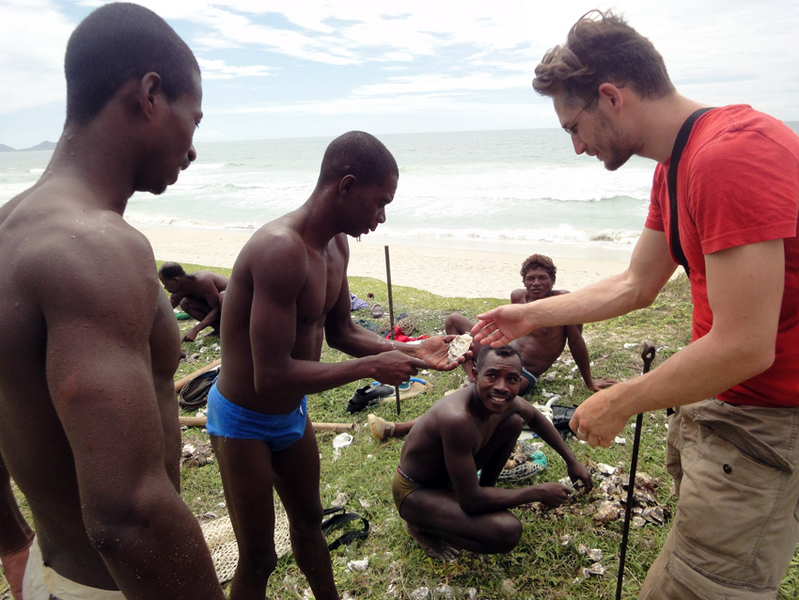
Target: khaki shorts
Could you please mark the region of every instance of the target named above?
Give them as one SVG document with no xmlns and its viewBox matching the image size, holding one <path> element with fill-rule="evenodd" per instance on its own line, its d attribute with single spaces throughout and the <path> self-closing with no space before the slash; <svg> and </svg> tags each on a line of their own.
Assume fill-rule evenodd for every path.
<svg viewBox="0 0 799 600">
<path fill-rule="evenodd" d="M 111 591 L 88 587 L 74 582 L 60 575 L 44 564 L 38 541 L 35 537 L 31 546 L 23 581 L 23 599 L 28 600 L 50 600 L 51 595 L 60 600 L 125 600 L 121 591 Z"/>
<path fill-rule="evenodd" d="M 776 597 L 779 585 L 799 542 L 799 408 L 769 408 L 733 405 L 713 399 L 682 407 L 671 417 L 669 427 L 667 465 L 675 481 L 679 495 L 678 510 L 664 547 L 650 570 L 639 596 L 639 600 L 694 599 L 768 600 Z"/>
</svg>

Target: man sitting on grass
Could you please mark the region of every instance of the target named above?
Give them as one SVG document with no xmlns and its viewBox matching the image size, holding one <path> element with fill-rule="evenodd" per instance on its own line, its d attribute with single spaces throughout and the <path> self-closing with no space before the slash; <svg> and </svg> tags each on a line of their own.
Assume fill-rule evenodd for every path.
<svg viewBox="0 0 799 600">
<path fill-rule="evenodd" d="M 557 507 L 568 501 L 573 490 L 559 483 L 547 483 L 516 489 L 495 488 L 495 484 L 514 448 L 524 422 L 566 460 L 570 480 L 582 484 L 587 492 L 593 487 L 589 471 L 577 459 L 551 423 L 527 401 L 517 396 L 522 378 L 522 361 L 517 351 L 509 346 L 499 348 L 483 347 L 472 370 L 475 384 L 443 397 L 418 419 L 403 445 L 400 462 L 392 482 L 393 497 L 401 517 L 406 521 L 408 533 L 434 558 L 451 559 L 462 549 L 480 553 L 508 553 L 519 543 L 523 525 L 508 509 L 532 502 L 541 502 L 550 507 Z"/>
<path fill-rule="evenodd" d="M 594 392 L 617 383 L 614 379 L 604 378 L 592 379 L 589 354 L 582 333 L 582 324 L 564 326 L 539 328 L 516 340 L 511 344 L 520 354 L 523 364 L 520 394 L 525 395 L 533 390 L 539 377 L 548 370 L 562 353 L 567 343 L 587 388 Z M 521 274 L 524 287 L 513 291 L 510 297 L 512 304 L 527 304 L 546 298 L 570 293 L 565 290 L 553 290 L 557 269 L 550 257 L 539 254 L 533 254 L 524 261 L 521 268 Z M 470 332 L 475 324 L 459 313 L 452 313 L 445 322 L 446 333 L 459 335 Z M 472 361 L 468 361 L 463 364 L 468 380 L 472 380 Z M 472 347 L 473 356 L 477 356 L 480 348 Z"/>
<path fill-rule="evenodd" d="M 187 274 L 181 265 L 175 262 L 164 262 L 158 272 L 159 279 L 170 294 L 170 302 L 173 308 L 178 306 L 198 323 L 181 337 L 181 342 L 194 341 L 199 333 L 209 327 L 214 328 L 210 335 L 219 335 L 219 328 L 221 317 L 221 306 L 228 283 L 228 279 L 220 274 L 202 270 Z"/>
</svg>

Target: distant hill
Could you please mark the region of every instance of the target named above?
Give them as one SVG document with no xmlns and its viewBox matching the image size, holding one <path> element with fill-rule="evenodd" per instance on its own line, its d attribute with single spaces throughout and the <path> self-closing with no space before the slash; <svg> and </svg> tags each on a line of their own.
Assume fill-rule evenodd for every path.
<svg viewBox="0 0 799 600">
<path fill-rule="evenodd" d="M 32 151 L 52 150 L 57 146 L 54 142 L 45 141 L 32 147 L 19 150 L 3 144 L 0 144 L 0 152 Z"/>
<path fill-rule="evenodd" d="M 24 151 L 31 151 L 50 150 L 54 149 L 57 145 L 55 143 L 48 141 L 44 141 L 39 144 L 35 146 L 21 150 Z"/>
</svg>

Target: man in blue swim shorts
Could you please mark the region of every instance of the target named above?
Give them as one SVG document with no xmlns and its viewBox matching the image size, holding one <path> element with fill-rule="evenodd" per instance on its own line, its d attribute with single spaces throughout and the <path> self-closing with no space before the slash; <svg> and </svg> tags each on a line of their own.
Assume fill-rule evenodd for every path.
<svg viewBox="0 0 799 600">
<path fill-rule="evenodd" d="M 385 221 L 385 207 L 393 200 L 398 178 L 397 162 L 381 142 L 365 132 L 349 132 L 332 141 L 325 153 L 318 182 L 309 199 L 298 209 L 260 228 L 243 248 L 233 268 L 222 309 L 222 369 L 208 401 L 208 428 L 219 465 L 229 511 L 239 548 L 239 561 L 230 588 L 230 600 L 264 598 L 269 577 L 275 567 L 273 489 L 279 494 L 288 515 L 293 553 L 317 600 L 338 598 L 325 537 L 321 531 L 322 509 L 319 493 L 319 452 L 306 407 L 306 396 L 362 379 L 373 379 L 396 386 L 425 368 L 451 370 L 460 363 L 447 361 L 445 349 L 452 336 L 436 336 L 415 344 L 389 341 L 352 322 L 346 273 L 349 252 L 347 236 L 365 235 Z M 333 364 L 320 363 L 322 342 L 358 358 Z"/>
</svg>

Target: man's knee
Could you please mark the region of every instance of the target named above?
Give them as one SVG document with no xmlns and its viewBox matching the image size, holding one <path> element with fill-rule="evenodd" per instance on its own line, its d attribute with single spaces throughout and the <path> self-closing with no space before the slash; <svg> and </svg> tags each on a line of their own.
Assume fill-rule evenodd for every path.
<svg viewBox="0 0 799 600">
<path fill-rule="evenodd" d="M 318 511 L 311 509 L 306 513 L 293 519 L 289 518 L 290 534 L 293 539 L 308 539 L 313 538 L 321 534 L 321 524 L 323 513 L 320 505 Z"/>
<path fill-rule="evenodd" d="M 473 324 L 461 314 L 457 313 L 451 313 L 445 322 L 445 333 L 453 335 L 460 335 L 471 330 Z"/>
<path fill-rule="evenodd" d="M 246 547 L 239 543 L 239 555 L 238 568 L 247 572 L 248 576 L 252 577 L 257 581 L 267 581 L 269 577 L 276 567 L 278 559 L 273 540 L 264 540 L 263 542 L 253 546 Z"/>
<path fill-rule="evenodd" d="M 185 295 L 180 301 L 180 307 L 184 312 L 188 312 L 195 308 L 195 303 L 192 299 Z"/>
<path fill-rule="evenodd" d="M 521 434 L 524 422 L 522 418 L 519 414 L 513 414 L 504 420 L 497 428 L 496 433 L 508 438 L 512 437 L 515 441 L 519 436 Z"/>
<path fill-rule="evenodd" d="M 504 513 L 492 527 L 490 545 L 494 547 L 494 553 L 508 553 L 514 550 L 520 541 L 523 529 L 523 525 L 516 517 L 509 513 Z"/>
</svg>

